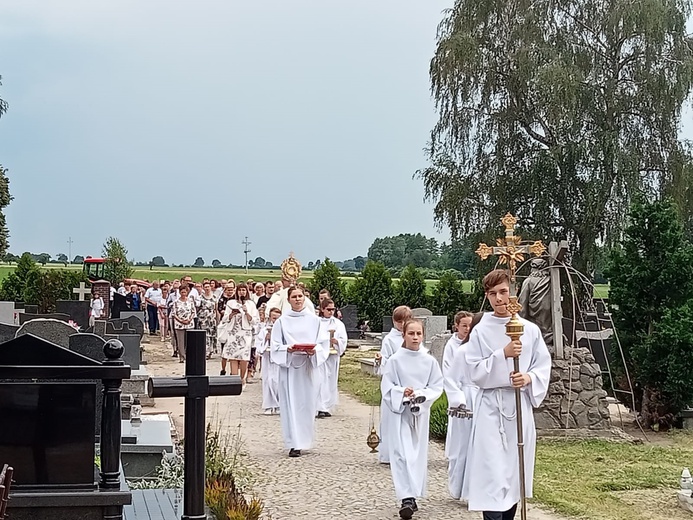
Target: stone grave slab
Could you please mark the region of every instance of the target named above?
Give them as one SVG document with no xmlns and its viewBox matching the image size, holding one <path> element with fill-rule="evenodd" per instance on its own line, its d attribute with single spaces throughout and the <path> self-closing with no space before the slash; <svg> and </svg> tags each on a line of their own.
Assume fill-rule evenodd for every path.
<svg viewBox="0 0 693 520">
<path fill-rule="evenodd" d="M 56 309 L 57 313 L 69 315 L 70 319 L 79 325 L 82 330 L 86 330 L 89 326 L 90 301 L 66 300 L 58 300 L 56 303 Z"/>
<path fill-rule="evenodd" d="M 445 345 L 446 345 L 452 335 L 453 334 L 445 332 L 447 333 L 438 334 L 432 338 L 429 347 L 429 351 L 432 356 L 436 359 L 442 368 L 442 363 Z"/>
<path fill-rule="evenodd" d="M 15 313 L 16 315 L 15 303 L 12 301 L 0 301 L 0 324 L 15 324 Z"/>
<path fill-rule="evenodd" d="M 342 316 L 342 322 L 344 323 L 347 333 L 348 339 L 358 339 L 360 335 L 360 331 L 358 327 L 358 313 L 356 305 L 346 305 L 340 309 Z"/>
<path fill-rule="evenodd" d="M 134 478 L 151 477 L 156 475 L 156 469 L 161 463 L 162 453 L 173 453 L 173 442 L 171 434 L 171 423 L 168 414 L 154 414 L 152 415 L 141 415 L 141 421 L 133 420 L 125 420 L 121 421 L 123 443 L 121 447 L 121 458 L 126 478 Z"/>
<path fill-rule="evenodd" d="M 114 319 L 106 321 L 105 333 L 109 335 L 130 334 L 136 334 L 140 336 L 140 339 L 144 334 L 144 323 L 138 318 L 134 316 L 130 316 L 125 318 Z M 98 334 L 95 323 L 95 330 L 94 332 Z"/>
<path fill-rule="evenodd" d="M 15 338 L 19 326 L 10 324 L 0 323 L 0 344 L 11 340 Z"/>
<path fill-rule="evenodd" d="M 145 318 L 145 312 L 147 311 L 137 311 L 123 310 L 125 311 L 121 311 L 120 316 L 121 319 L 126 319 L 132 317 L 139 319 L 143 326 L 144 328 Z"/>
<path fill-rule="evenodd" d="M 383 319 L 383 326 L 382 330 L 385 334 L 389 332 L 393 327 L 393 323 L 392 316 L 384 316 Z"/>
<path fill-rule="evenodd" d="M 414 308 L 416 309 L 412 309 L 412 314 L 414 318 L 421 318 L 434 315 L 432 311 L 426 308 Z"/>
<path fill-rule="evenodd" d="M 106 341 L 110 339 L 117 339 L 121 341 L 125 350 L 124 349 L 123 359 L 126 365 L 130 366 L 132 370 L 139 370 L 141 362 L 141 355 L 140 336 L 136 334 L 118 334 L 116 335 L 106 334 L 104 338 Z"/>
<path fill-rule="evenodd" d="M 102 338 L 93 334 L 79 333 L 69 336 L 69 349 L 82 355 L 99 362 L 103 362 L 105 359 L 103 349 L 105 342 Z M 101 430 L 101 422 L 102 410 L 101 406 L 96 406 L 96 415 L 95 428 L 96 436 L 100 436 Z M 103 384 L 101 380 L 94 380 L 96 387 L 96 402 L 99 402 L 102 396 Z"/>
<path fill-rule="evenodd" d="M 16 338 L 28 334 L 38 337 L 64 348 L 69 348 L 69 337 L 77 333 L 77 330 L 63 321 L 50 318 L 38 318 L 26 322 L 20 326 L 16 333 Z"/>
<path fill-rule="evenodd" d="M 24 305 L 25 313 L 37 315 L 38 313 L 38 305 L 30 304 L 26 304 Z"/>
<path fill-rule="evenodd" d="M 424 316 L 419 318 L 424 322 L 424 343 L 428 346 L 433 338 L 438 335 L 448 332 L 447 320 L 447 316 Z"/>
</svg>

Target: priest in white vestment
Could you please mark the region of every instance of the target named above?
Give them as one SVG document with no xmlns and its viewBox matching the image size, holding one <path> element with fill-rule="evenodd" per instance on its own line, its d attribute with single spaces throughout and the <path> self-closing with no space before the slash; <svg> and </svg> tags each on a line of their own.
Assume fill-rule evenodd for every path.
<svg viewBox="0 0 693 520">
<path fill-rule="evenodd" d="M 271 333 L 274 324 L 281 314 L 277 309 L 269 310 L 269 317 L 265 323 L 261 324 L 257 337 L 256 346 L 257 355 L 261 357 L 262 391 L 263 396 L 262 403 L 262 407 L 266 415 L 279 414 L 279 366 L 271 360 L 271 352 L 270 345 Z"/>
<path fill-rule="evenodd" d="M 278 308 L 282 311 L 282 315 L 288 313 L 292 308 L 288 299 L 288 291 L 294 282 L 286 277 L 282 277 L 282 288 L 274 293 L 266 304 L 267 309 Z M 305 298 L 305 308 L 314 314 L 315 314 L 315 309 L 314 305 L 309 298 Z"/>
<path fill-rule="evenodd" d="M 448 341 L 444 349 L 442 364 L 442 371 L 444 379 L 444 387 L 450 408 L 455 408 L 463 405 L 472 412 L 474 402 L 479 388 L 471 383 L 469 372 L 464 356 L 465 343 L 467 339 L 473 316 L 470 312 L 460 311 L 455 316 L 455 333 Z M 459 500 L 461 496 L 464 478 L 468 444 L 472 426 L 472 418 L 461 418 L 449 416 L 445 447 L 445 454 L 448 460 L 448 480 L 449 492 L 452 497 Z"/>
<path fill-rule="evenodd" d="M 392 355 L 402 346 L 404 339 L 401 331 L 403 326 L 406 321 L 412 318 L 412 313 L 410 308 L 406 306 L 400 306 L 394 309 L 392 317 L 393 326 L 389 333 L 382 340 L 380 352 L 375 355 L 377 374 L 382 376 Z M 379 455 L 379 462 L 383 464 L 389 464 L 389 451 L 387 446 L 388 430 L 389 423 L 394 419 L 393 415 L 385 404 L 384 400 L 381 397 L 380 412 L 380 437 L 381 441 L 378 449 Z"/>
<path fill-rule="evenodd" d="M 314 313 L 304 307 L 304 293 L 299 287 L 291 287 L 288 292 L 288 298 L 292 309 L 283 315 L 274 323 L 271 336 L 271 360 L 279 366 L 279 396 L 281 423 L 285 447 L 289 449 L 289 457 L 301 457 L 301 450 L 312 448 L 314 441 L 314 424 L 317 411 L 317 398 L 320 380 L 318 369 L 326 360 L 329 353 L 329 346 L 319 342 L 320 319 Z M 305 351 L 295 350 L 295 345 L 315 344 L 311 350 Z"/>
<path fill-rule="evenodd" d="M 541 404 L 548 390 L 551 368 L 551 358 L 538 326 L 521 318 L 525 331 L 518 342 L 510 342 L 505 333 L 510 314 L 507 310 L 510 280 L 507 271 L 495 270 L 484 277 L 484 290 L 495 312 L 485 314 L 473 329 L 465 349 L 465 358 L 471 381 L 481 389 L 475 403 L 473 426 L 467 458 L 466 472 L 471 476 L 464 480 L 462 498 L 467 500 L 469 510 L 483 511 L 484 520 L 513 520 L 520 497 L 515 396 L 515 388 L 521 388 L 525 466 L 524 470 L 527 498 L 532 497 L 536 439 L 533 410 Z M 513 372 L 513 357 L 519 356 L 520 373 Z"/>
<path fill-rule="evenodd" d="M 333 300 L 327 298 L 322 300 L 320 304 L 322 316 L 320 320 L 320 341 L 329 345 L 329 355 L 326 362 L 321 367 L 321 381 L 318 398 L 318 418 L 331 417 L 331 412 L 337 405 L 339 401 L 338 382 L 340 359 L 346 350 L 348 338 L 345 326 L 342 321 L 335 317 L 336 308 Z M 330 342 L 330 330 L 334 331 L 332 340 Z"/>
<path fill-rule="evenodd" d="M 423 324 L 418 320 L 409 320 L 404 325 L 403 332 L 406 344 L 391 356 L 385 369 L 381 383 L 381 390 L 385 404 L 394 417 L 389 426 L 387 441 L 392 477 L 397 499 L 403 501 L 399 512 L 401 518 L 409 519 L 418 508 L 416 498 L 426 496 L 430 408 L 443 391 L 443 378 L 437 360 L 419 345 L 423 340 Z"/>
</svg>

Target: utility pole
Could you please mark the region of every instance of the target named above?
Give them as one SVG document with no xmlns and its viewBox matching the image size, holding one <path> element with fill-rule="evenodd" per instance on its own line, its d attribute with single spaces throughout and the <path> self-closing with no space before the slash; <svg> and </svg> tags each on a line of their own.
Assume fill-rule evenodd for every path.
<svg viewBox="0 0 693 520">
<path fill-rule="evenodd" d="M 245 255 L 245 272 L 247 275 L 248 271 L 248 255 L 251 251 L 248 246 L 252 243 L 248 241 L 248 237 L 246 236 L 244 241 L 242 243 L 245 247 L 244 251 Z"/>
<path fill-rule="evenodd" d="M 70 236 L 67 241 L 68 245 L 68 263 L 72 263 L 71 247 L 73 242 L 73 241 Z"/>
</svg>

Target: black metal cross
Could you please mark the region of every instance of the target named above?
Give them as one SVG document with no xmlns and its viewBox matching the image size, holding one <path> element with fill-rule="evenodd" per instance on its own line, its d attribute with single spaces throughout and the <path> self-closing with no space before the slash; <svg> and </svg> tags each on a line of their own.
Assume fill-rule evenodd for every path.
<svg viewBox="0 0 693 520">
<path fill-rule="evenodd" d="M 185 454 L 183 503 L 184 509 L 182 520 L 205 520 L 204 502 L 205 484 L 205 456 L 206 398 L 210 396 L 241 395 L 242 385 L 240 376 L 222 376 L 210 377 L 206 375 L 206 332 L 202 330 L 188 330 L 186 334 L 186 368 L 184 377 L 164 378 L 149 378 L 148 393 L 150 397 L 185 397 L 184 440 L 184 450 Z"/>
</svg>

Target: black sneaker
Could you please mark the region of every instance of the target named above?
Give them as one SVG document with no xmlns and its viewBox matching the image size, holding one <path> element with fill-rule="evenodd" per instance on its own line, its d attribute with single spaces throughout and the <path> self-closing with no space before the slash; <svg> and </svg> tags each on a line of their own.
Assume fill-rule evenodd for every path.
<svg viewBox="0 0 693 520">
<path fill-rule="evenodd" d="M 326 416 L 326 412 L 320 411 L 319 411 L 316 417 L 320 419 L 325 418 Z"/>
<path fill-rule="evenodd" d="M 323 417 L 327 418 L 330 417 L 331 417 L 331 413 L 326 411 L 324 412 L 323 413 Z"/>
<path fill-rule="evenodd" d="M 226 375 L 226 371 L 225 370 L 221 370 L 220 373 L 221 377 L 222 376 Z"/>
<path fill-rule="evenodd" d="M 407 520 L 412 519 L 414 511 L 414 506 L 413 499 L 405 499 L 402 501 L 402 505 L 399 511 L 399 514 L 402 519 Z"/>
<path fill-rule="evenodd" d="M 292 448 L 289 452 L 289 457 L 295 458 L 301 456 L 301 450 L 296 450 Z"/>
<path fill-rule="evenodd" d="M 418 506 L 415 499 L 411 499 L 413 507 L 413 511 L 416 512 L 418 511 Z"/>
</svg>

